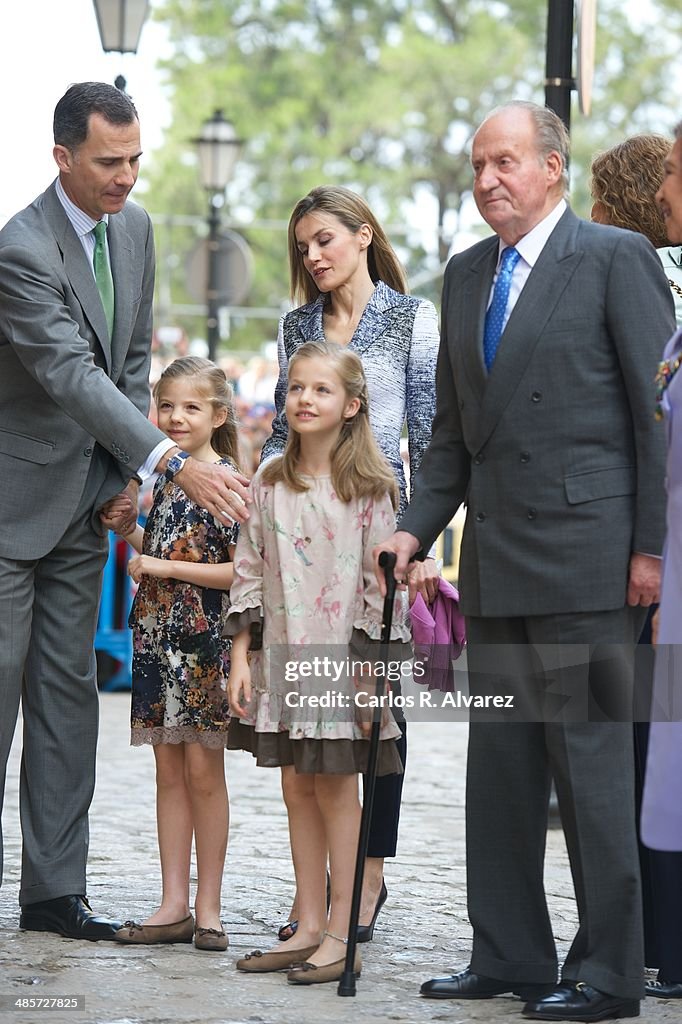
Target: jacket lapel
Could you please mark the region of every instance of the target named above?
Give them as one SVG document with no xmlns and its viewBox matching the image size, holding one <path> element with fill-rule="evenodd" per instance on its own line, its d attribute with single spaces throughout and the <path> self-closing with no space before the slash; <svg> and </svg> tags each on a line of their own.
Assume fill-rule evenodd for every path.
<svg viewBox="0 0 682 1024">
<path fill-rule="evenodd" d="M 394 306 L 388 287 L 382 282 L 378 282 L 361 316 L 360 320 L 348 347 L 360 355 L 385 332 L 390 321 L 386 313 Z M 302 342 L 324 340 L 323 314 L 324 310 L 324 295 L 320 295 L 316 300 L 303 308 L 298 319 L 298 329 Z"/>
<path fill-rule="evenodd" d="M 44 210 L 47 220 L 62 254 L 65 272 L 98 341 L 104 356 L 107 372 L 111 367 L 111 348 L 108 329 L 102 303 L 92 270 L 88 262 L 84 249 L 71 224 L 52 186 L 45 194 Z"/>
<path fill-rule="evenodd" d="M 322 322 L 324 302 L 324 296 L 320 295 L 318 299 L 304 307 L 301 312 L 298 322 L 298 328 L 303 343 L 311 341 L 319 341 L 324 340 L 323 322 Z"/>
<path fill-rule="evenodd" d="M 455 296 L 455 301 L 463 310 L 464 319 L 462 336 L 465 340 L 463 351 L 463 360 L 465 369 L 475 396 L 481 402 L 488 385 L 488 377 L 483 358 L 483 336 L 486 311 L 498 258 L 498 239 L 496 235 L 489 240 L 491 244 L 481 252 L 469 269 L 469 274 L 462 285 L 460 293 Z"/>
<path fill-rule="evenodd" d="M 360 355 L 375 344 L 380 337 L 386 332 L 390 322 L 388 311 L 393 308 L 394 302 L 386 285 L 380 281 L 376 285 L 364 309 L 348 347 Z"/>
<path fill-rule="evenodd" d="M 565 289 L 582 258 L 582 254 L 577 247 L 577 233 L 580 222 L 569 208 L 563 215 L 547 242 L 531 272 L 505 327 L 495 361 L 488 377 L 482 401 L 477 440 L 478 447 L 482 446 L 489 438 L 521 381 L 536 347 Z M 482 348 L 482 339 L 484 312 L 479 324 L 481 336 L 479 348 Z"/>
</svg>

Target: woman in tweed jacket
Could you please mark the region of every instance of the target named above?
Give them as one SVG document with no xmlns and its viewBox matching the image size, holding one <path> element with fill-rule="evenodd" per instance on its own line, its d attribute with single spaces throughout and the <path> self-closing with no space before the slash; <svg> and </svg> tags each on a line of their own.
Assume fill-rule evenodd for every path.
<svg viewBox="0 0 682 1024">
<path fill-rule="evenodd" d="M 278 335 L 279 378 L 275 393 L 276 415 L 271 436 L 263 447 L 262 460 L 282 453 L 288 430 L 284 411 L 289 358 L 306 341 L 324 339 L 346 345 L 360 355 L 368 382 L 371 425 L 380 448 L 393 469 L 400 489 L 399 521 L 407 506 L 407 488 L 400 446 L 402 427 L 407 424 L 410 478 L 412 482 L 430 438 L 435 405 L 435 369 L 439 338 L 437 315 L 433 303 L 408 296 L 405 274 L 383 230 L 365 202 L 351 190 L 334 186 L 319 186 L 298 202 L 289 221 L 288 242 L 292 299 L 305 303 L 281 318 Z M 378 778 L 371 826 L 358 934 L 360 941 L 372 939 L 375 918 L 387 895 L 382 872 L 384 857 L 395 857 L 403 774 Z M 420 591 L 427 603 L 436 595 L 437 575 L 435 561 L 431 557 L 413 567 L 409 579 L 410 603 Z M 290 817 L 296 813 L 297 793 L 284 791 Z M 396 741 L 404 764 L 406 757 L 405 722 L 401 722 L 402 738 Z M 296 930 L 295 924 L 280 929 L 280 938 L 290 938 Z"/>
</svg>

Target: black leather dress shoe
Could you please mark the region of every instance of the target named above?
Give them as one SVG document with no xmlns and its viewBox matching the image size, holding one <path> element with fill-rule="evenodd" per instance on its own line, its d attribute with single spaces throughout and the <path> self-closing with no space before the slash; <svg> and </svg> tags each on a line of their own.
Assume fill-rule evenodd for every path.
<svg viewBox="0 0 682 1024">
<path fill-rule="evenodd" d="M 443 999 L 484 999 L 508 993 L 512 993 L 526 1000 L 537 997 L 551 987 L 551 983 L 545 984 L 514 982 L 491 978 L 474 973 L 468 967 L 457 974 L 435 978 L 422 984 L 420 994 L 428 998 Z"/>
<path fill-rule="evenodd" d="M 645 990 L 647 996 L 663 999 L 682 999 L 682 982 L 675 982 L 658 980 L 646 983 Z"/>
<path fill-rule="evenodd" d="M 640 1012 L 640 1002 L 636 999 L 627 999 L 602 992 L 583 982 L 561 984 L 541 997 L 527 1003 L 522 1010 L 523 1017 L 537 1020 L 594 1022 L 606 1019 L 636 1017 Z"/>
<path fill-rule="evenodd" d="M 98 916 L 93 913 L 86 898 L 79 895 L 72 895 L 26 905 L 22 909 L 20 919 L 20 929 L 54 932 L 65 937 L 95 941 L 100 940 L 113 940 L 115 934 L 121 927 L 121 923 Z"/>
</svg>

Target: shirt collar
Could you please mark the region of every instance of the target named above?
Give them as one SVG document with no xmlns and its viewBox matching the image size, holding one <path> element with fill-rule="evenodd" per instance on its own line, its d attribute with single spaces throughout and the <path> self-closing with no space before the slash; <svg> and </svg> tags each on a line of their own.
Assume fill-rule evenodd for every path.
<svg viewBox="0 0 682 1024">
<path fill-rule="evenodd" d="M 666 256 L 670 261 L 670 262 L 678 268 L 682 269 L 682 246 L 666 246 L 657 250 L 665 267 L 671 265 L 666 263 Z"/>
<path fill-rule="evenodd" d="M 55 183 L 55 190 L 68 218 L 74 229 L 78 237 L 80 238 L 92 231 L 98 222 L 92 218 L 75 204 L 71 200 L 66 193 L 58 177 Z M 108 224 L 108 214 L 105 213 L 101 219 Z"/>
<path fill-rule="evenodd" d="M 535 264 L 554 229 L 567 208 L 566 200 L 562 198 L 549 214 L 530 231 L 520 239 L 518 243 L 514 246 L 524 261 L 532 268 Z M 498 266 L 503 250 L 509 247 L 500 238 L 498 254 Z"/>
</svg>

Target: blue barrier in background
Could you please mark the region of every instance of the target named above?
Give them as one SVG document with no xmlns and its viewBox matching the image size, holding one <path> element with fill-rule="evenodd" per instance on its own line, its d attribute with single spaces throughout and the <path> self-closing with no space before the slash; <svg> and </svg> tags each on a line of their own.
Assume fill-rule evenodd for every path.
<svg viewBox="0 0 682 1024">
<path fill-rule="evenodd" d="M 97 631 L 95 638 L 95 649 L 98 655 L 98 683 L 100 690 L 107 691 L 129 690 L 131 686 L 132 632 L 127 624 L 134 591 L 134 584 L 127 574 L 127 566 L 132 550 L 126 542 L 110 533 L 108 558 L 105 566 Z"/>
</svg>

